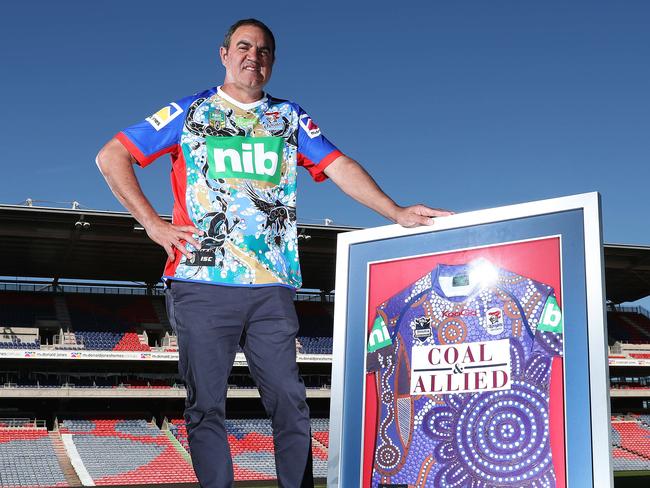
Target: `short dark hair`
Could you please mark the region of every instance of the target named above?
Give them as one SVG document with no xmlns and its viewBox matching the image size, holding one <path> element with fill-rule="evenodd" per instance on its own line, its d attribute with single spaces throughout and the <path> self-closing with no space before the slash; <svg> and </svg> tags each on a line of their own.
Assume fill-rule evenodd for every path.
<svg viewBox="0 0 650 488">
<path fill-rule="evenodd" d="M 257 27 L 260 29 L 270 38 L 272 46 L 271 46 L 273 57 L 275 54 L 275 38 L 272 32 L 268 26 L 259 20 L 252 18 L 247 19 L 243 19 L 239 20 L 232 25 L 230 27 L 226 33 L 222 44 L 224 48 L 229 49 L 233 33 L 240 27 L 248 25 Z"/>
</svg>

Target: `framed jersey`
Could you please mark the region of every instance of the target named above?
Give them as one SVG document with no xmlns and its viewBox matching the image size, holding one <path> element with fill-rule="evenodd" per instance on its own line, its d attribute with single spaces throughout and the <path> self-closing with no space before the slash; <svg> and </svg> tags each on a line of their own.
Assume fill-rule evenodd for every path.
<svg viewBox="0 0 650 488">
<path fill-rule="evenodd" d="M 600 204 L 598 194 L 592 193 L 455 215 L 437 220 L 433 227 L 411 229 L 389 226 L 340 234 L 338 244 L 328 486 L 386 488 L 607 487 L 613 486 L 610 464 L 609 411 Z"/>
</svg>

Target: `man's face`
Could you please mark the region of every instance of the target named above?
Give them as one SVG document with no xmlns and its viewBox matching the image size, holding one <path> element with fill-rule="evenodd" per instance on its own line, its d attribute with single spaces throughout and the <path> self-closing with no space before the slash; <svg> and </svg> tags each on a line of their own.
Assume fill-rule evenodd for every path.
<svg viewBox="0 0 650 488">
<path fill-rule="evenodd" d="M 240 26 L 232 35 L 229 48 L 220 47 L 220 55 L 222 63 L 226 69 L 225 83 L 232 83 L 243 89 L 260 89 L 270 80 L 274 59 L 272 42 L 259 27 L 249 25 Z"/>
</svg>

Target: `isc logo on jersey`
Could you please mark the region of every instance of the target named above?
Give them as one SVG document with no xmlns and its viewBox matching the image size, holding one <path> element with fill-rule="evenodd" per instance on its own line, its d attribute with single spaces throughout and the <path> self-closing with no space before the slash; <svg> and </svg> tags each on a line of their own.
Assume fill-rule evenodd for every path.
<svg viewBox="0 0 650 488">
<path fill-rule="evenodd" d="M 220 178 L 227 179 L 232 178 L 262 181 L 276 185 L 280 183 L 282 157 L 284 141 L 281 137 L 245 137 L 239 136 L 227 137 L 207 136 L 206 143 L 209 171 L 208 176 L 214 179 Z"/>
<path fill-rule="evenodd" d="M 177 104 L 172 102 L 172 103 L 164 107 L 157 112 L 151 116 L 145 119 L 152 127 L 158 131 L 167 125 L 173 120 L 181 114 L 184 110 Z"/>
</svg>

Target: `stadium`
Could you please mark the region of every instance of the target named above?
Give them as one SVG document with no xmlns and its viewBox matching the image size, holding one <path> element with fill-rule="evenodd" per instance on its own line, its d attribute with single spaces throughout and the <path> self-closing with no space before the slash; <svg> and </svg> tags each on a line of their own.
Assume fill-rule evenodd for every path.
<svg viewBox="0 0 650 488">
<path fill-rule="evenodd" d="M 1 382 L 0 431 L 0 487 L 156 484 L 198 486 L 189 461 L 187 435 L 182 418 L 185 390 L 178 377 L 176 339 L 166 318 L 159 277 L 164 255 L 129 214 L 13 206 L 2 206 L 2 247 L 14 254 L 20 249 L 26 259 L 9 259 L 1 272 L 0 313 L 2 332 L 0 339 Z M 323 483 L 326 475 L 333 304 L 335 236 L 346 229 L 322 225 L 301 226 L 302 266 L 307 288 L 299 293 L 296 305 L 302 326 L 296 349 L 312 415 L 314 477 Z M 227 410 L 234 415 L 227 424 L 236 480 L 244 486 L 274 486 L 275 470 L 270 422 L 266 418 L 242 354 L 238 353 L 229 383 Z"/>
<path fill-rule="evenodd" d="M 167 320 L 159 277 L 165 253 L 150 241 L 138 223 L 127 213 L 8 205 L 0 206 L 0 247 L 7 258 L 2 262 L 0 290 L 0 376 L 0 487 L 111 485 L 199 486 L 192 470 L 183 415 L 185 389 L 177 373 L 177 341 Z M 650 312 L 643 308 L 618 305 L 650 296 L 650 248 L 607 244 L 604 249 L 607 292 L 611 411 L 611 449 L 616 486 L 646 486 L 650 478 Z M 326 484 L 335 269 L 337 235 L 353 228 L 324 225 L 299 225 L 299 242 L 305 287 L 298 292 L 295 304 L 301 325 L 295 348 L 311 411 L 314 476 L 319 487 Z M 272 433 L 242 353 L 237 354 L 229 383 L 227 427 L 237 486 L 275 486 Z"/>
</svg>

